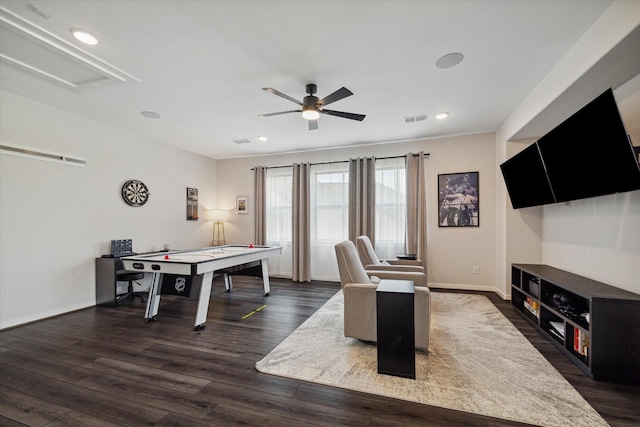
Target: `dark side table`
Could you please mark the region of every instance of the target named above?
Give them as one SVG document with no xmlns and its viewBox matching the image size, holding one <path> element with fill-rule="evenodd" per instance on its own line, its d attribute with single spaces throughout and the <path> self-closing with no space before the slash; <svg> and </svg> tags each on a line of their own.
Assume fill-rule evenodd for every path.
<svg viewBox="0 0 640 427">
<path fill-rule="evenodd" d="M 408 378 L 415 379 L 415 335 L 414 312 L 414 281 L 394 280 L 381 280 L 376 290 L 377 328 L 377 351 L 378 373 Z"/>
</svg>

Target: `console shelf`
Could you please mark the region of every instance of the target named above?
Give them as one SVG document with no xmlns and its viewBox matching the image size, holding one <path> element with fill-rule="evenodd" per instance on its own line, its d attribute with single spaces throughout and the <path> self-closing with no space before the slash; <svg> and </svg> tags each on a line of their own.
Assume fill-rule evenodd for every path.
<svg viewBox="0 0 640 427">
<path fill-rule="evenodd" d="M 511 298 L 514 309 L 530 322 L 552 343 L 587 375 L 593 379 L 621 383 L 640 384 L 640 295 L 546 265 L 530 264 L 512 264 L 511 284 L 512 292 Z"/>
</svg>

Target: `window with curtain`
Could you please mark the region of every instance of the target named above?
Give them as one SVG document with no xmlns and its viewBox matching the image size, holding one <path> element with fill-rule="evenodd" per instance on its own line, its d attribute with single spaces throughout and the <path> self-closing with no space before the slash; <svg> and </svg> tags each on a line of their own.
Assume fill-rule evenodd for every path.
<svg viewBox="0 0 640 427">
<path fill-rule="evenodd" d="M 376 159 L 375 168 L 375 180 L 376 184 L 375 205 L 375 251 L 380 259 L 393 258 L 405 252 L 406 206 L 406 170 L 404 157 Z"/>
<path fill-rule="evenodd" d="M 349 231 L 348 205 L 349 201 L 349 162 L 338 162 L 327 164 L 311 165 L 310 190 L 310 208 L 311 274 L 313 280 L 340 281 L 335 254 L 335 244 L 348 239 Z M 384 159 L 376 159 L 375 168 L 376 203 L 375 208 L 375 249 L 380 258 L 394 258 L 399 254 L 405 252 L 406 209 L 406 170 L 404 157 Z M 265 186 L 266 244 L 283 246 L 282 255 L 269 264 L 270 272 L 273 276 L 292 277 L 292 168 L 288 167 L 268 168 Z"/>
<path fill-rule="evenodd" d="M 292 276 L 292 167 L 283 167 L 281 168 L 271 168 L 267 169 L 265 188 L 266 245 L 275 245 L 283 247 L 281 255 L 270 260 L 269 266 L 270 274 L 274 276 L 288 277 Z"/>
<path fill-rule="evenodd" d="M 335 244 L 348 239 L 348 162 L 311 165 L 310 193 L 311 249 L 311 270 L 312 278 L 316 280 L 339 280 L 339 276 L 335 256 Z"/>
</svg>

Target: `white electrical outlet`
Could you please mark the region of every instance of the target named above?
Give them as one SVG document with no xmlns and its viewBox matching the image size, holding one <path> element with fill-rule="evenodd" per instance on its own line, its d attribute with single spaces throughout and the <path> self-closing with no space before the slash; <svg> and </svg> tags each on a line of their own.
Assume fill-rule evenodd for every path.
<svg viewBox="0 0 640 427">
<path fill-rule="evenodd" d="M 479 274 L 479 267 L 477 266 L 473 266 L 472 272 L 474 273 L 472 274 Z"/>
</svg>

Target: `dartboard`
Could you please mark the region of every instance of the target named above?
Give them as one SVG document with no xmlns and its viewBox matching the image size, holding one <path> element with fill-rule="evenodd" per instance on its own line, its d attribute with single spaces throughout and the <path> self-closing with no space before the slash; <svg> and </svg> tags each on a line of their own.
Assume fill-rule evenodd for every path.
<svg viewBox="0 0 640 427">
<path fill-rule="evenodd" d="M 130 180 L 125 182 L 122 188 L 122 197 L 125 202 L 129 205 L 134 207 L 138 207 L 144 205 L 148 200 L 150 194 L 146 185 L 142 182 L 138 180 Z"/>
</svg>

